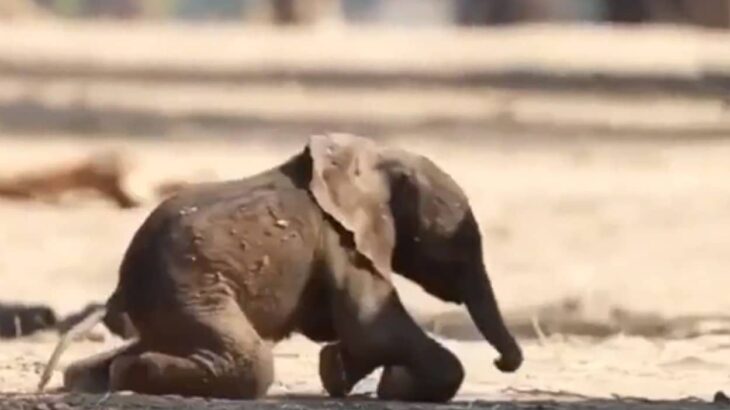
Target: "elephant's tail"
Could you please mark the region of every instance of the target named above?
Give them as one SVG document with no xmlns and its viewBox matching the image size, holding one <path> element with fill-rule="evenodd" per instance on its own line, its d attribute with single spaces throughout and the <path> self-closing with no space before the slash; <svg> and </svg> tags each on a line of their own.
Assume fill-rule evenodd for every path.
<svg viewBox="0 0 730 410">
<path fill-rule="evenodd" d="M 126 312 L 125 299 L 119 291 L 115 291 L 108 300 L 106 304 L 107 310 L 103 318 L 104 325 L 114 334 L 126 340 L 137 336 L 137 331 Z"/>
<path fill-rule="evenodd" d="M 107 313 L 108 309 L 107 305 L 100 305 L 89 311 L 88 316 L 66 331 L 59 340 L 41 376 L 38 386 L 38 391 L 42 392 L 49 381 L 53 372 L 57 365 L 61 355 L 68 347 L 71 341 L 85 335 L 96 325 L 103 320 Z"/>
</svg>

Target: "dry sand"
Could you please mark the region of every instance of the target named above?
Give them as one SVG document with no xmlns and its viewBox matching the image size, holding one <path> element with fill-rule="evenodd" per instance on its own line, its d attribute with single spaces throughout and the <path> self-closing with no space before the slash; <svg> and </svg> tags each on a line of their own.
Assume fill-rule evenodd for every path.
<svg viewBox="0 0 730 410">
<path fill-rule="evenodd" d="M 483 229 L 487 261 L 498 296 L 508 316 L 521 328 L 527 359 L 524 368 L 514 375 L 499 374 L 490 364 L 495 352 L 483 341 L 474 340 L 473 330 L 464 315 L 438 317 L 442 313 L 460 309 L 433 300 L 408 283 L 398 282 L 407 307 L 456 351 L 467 367 L 467 377 L 460 399 L 527 399 L 555 394 L 558 399 L 579 395 L 609 399 L 612 394 L 660 399 L 676 399 L 694 395 L 706 398 L 730 383 L 730 345 L 727 338 L 728 323 L 721 321 L 685 324 L 685 334 L 699 333 L 698 337 L 674 339 L 616 335 L 596 340 L 556 334 L 540 344 L 523 324 L 542 306 L 573 297 L 584 303 L 585 321 L 598 326 L 611 322 L 612 307 L 676 318 L 688 315 L 718 316 L 728 312 L 729 258 L 730 191 L 728 187 L 730 144 L 725 142 L 558 144 L 535 146 L 496 144 L 453 145 L 446 143 L 415 143 L 399 142 L 433 157 L 467 189 Z M 0 300 L 46 301 L 63 313 L 104 298 L 115 285 L 115 268 L 130 237 L 150 208 L 122 212 L 104 203 L 89 202 L 79 207 L 54 207 L 36 204 L 1 203 L 0 214 L 3 226 Z M 109 141 L 94 143 L 72 139 L 53 139 L 42 143 L 5 139 L 0 161 L 6 169 L 33 161 L 50 162 L 74 158 L 99 146 L 123 146 L 137 161 L 128 184 L 141 196 L 150 195 L 144 188 L 168 177 L 225 178 L 251 174 L 283 159 L 300 147 L 297 143 L 271 145 L 227 142 L 147 142 Z M 5 392 L 31 392 L 36 382 L 38 369 L 52 348 L 54 338 L 48 335 L 33 340 L 0 344 L 0 385 Z M 316 374 L 316 345 L 297 337 L 278 346 L 276 393 L 321 393 Z M 64 357 L 63 363 L 109 347 L 107 343 L 78 342 Z M 660 318 L 650 319 L 645 327 L 656 326 Z M 375 382 L 369 381 L 362 389 L 372 391 Z M 555 320 L 559 313 L 543 320 Z"/>
<path fill-rule="evenodd" d="M 718 390 L 730 388 L 730 300 L 726 297 L 730 284 L 730 139 L 730 115 L 724 99 L 709 95 L 627 95 L 568 92 L 519 91 L 445 87 L 384 89 L 312 87 L 273 83 L 231 87 L 191 81 L 173 86 L 136 80 L 53 78 L 34 88 L 34 79 L 5 71 L 0 79 L 0 173 L 5 175 L 40 165 L 71 161 L 97 149 L 113 147 L 128 153 L 133 165 L 127 184 L 147 205 L 123 212 L 104 202 L 89 200 L 58 206 L 0 201 L 0 301 L 47 302 L 64 314 L 105 298 L 115 285 L 117 265 L 132 234 L 154 205 L 153 184 L 172 178 L 196 180 L 242 177 L 270 167 L 299 150 L 309 131 L 334 124 L 343 130 L 381 121 L 379 137 L 431 157 L 458 180 L 469 195 L 482 228 L 487 266 L 504 312 L 526 350 L 526 364 L 517 374 L 501 374 L 490 364 L 496 352 L 478 337 L 462 309 L 436 301 L 400 278 L 397 285 L 409 311 L 463 360 L 468 376 L 457 399 L 475 407 L 518 406 L 510 401 L 551 400 L 578 408 L 703 407 L 695 398 L 707 400 Z M 0 27 L 20 42 L 0 34 L 0 52 L 5 60 L 62 59 L 111 59 L 114 67 L 141 64 L 153 55 L 154 45 L 144 43 L 136 50 L 129 47 L 130 40 L 94 27 L 68 33 L 55 27 L 37 29 Z M 18 405 L 59 399 L 55 396 L 32 396 L 39 370 L 57 340 L 54 334 L 41 334 L 17 341 L 0 343 L 0 395 Z M 717 49 L 719 34 L 707 33 L 705 43 L 678 32 L 642 36 L 623 56 L 625 65 L 642 72 L 655 66 L 635 57 L 670 39 L 694 51 L 689 53 L 662 51 L 656 55 L 684 76 L 727 61 L 708 51 Z M 277 380 L 271 395 L 322 394 L 316 372 L 316 345 L 297 336 L 277 346 Z M 93 408 L 97 403 L 120 408 L 240 408 L 241 403 L 114 395 L 66 397 L 72 406 Z M 547 36 L 540 31 L 535 34 L 500 32 L 483 38 L 496 48 L 503 41 L 512 41 L 497 60 L 514 64 L 581 60 L 576 49 L 532 59 L 528 52 Z M 464 58 L 480 45 L 472 34 L 448 56 L 446 68 L 488 65 L 495 62 L 482 57 Z M 410 60 L 373 51 L 342 58 L 337 67 L 366 66 L 369 59 L 400 68 Z M 194 52 L 208 57 L 208 45 L 225 33 L 208 28 L 195 41 L 171 27 L 159 35 L 186 38 Z M 107 336 L 104 342 L 77 342 L 63 358 L 62 364 L 115 345 L 119 341 Z M 276 54 L 268 60 L 247 53 L 232 63 L 230 54 L 211 52 L 212 66 L 284 59 Z M 110 37 L 124 52 L 107 56 L 83 30 Z M 343 403 L 304 400 L 288 401 L 289 407 L 343 407 Z M 288 56 L 300 65 L 317 60 L 323 47 Z M 157 55 L 162 64 L 178 64 L 183 54 L 168 47 Z M 579 68 L 620 64 L 595 52 L 592 66 L 583 60 Z M 133 126 L 139 117 L 119 117 L 123 110 L 138 110 L 147 122 Z M 297 40 L 286 36 L 274 40 L 283 47 L 297 50 Z M 373 375 L 357 389 L 370 394 L 377 381 Z M 549 336 L 536 340 L 533 318 Z M 258 120 L 250 133 L 248 121 L 230 123 L 232 117 Z M 447 37 L 423 34 L 448 48 Z M 395 36 L 397 49 L 409 44 L 403 34 Z M 674 401 L 649 406 L 644 399 Z M 147 138 L 181 134 L 192 138 Z M 210 115 L 197 123 L 188 119 L 202 114 Z M 434 116 L 441 118 L 438 126 L 427 126 Z M 49 48 L 53 35 L 62 47 Z M 428 53 L 423 47 L 412 52 L 422 57 Z M 422 121 L 420 129 L 402 126 Z M 51 386 L 61 383 L 57 372 Z"/>
</svg>

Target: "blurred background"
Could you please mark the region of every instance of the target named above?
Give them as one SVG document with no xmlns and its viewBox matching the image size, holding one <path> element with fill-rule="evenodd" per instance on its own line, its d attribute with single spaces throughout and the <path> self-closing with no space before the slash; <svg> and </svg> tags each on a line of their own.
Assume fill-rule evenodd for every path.
<svg viewBox="0 0 730 410">
<path fill-rule="evenodd" d="M 546 332 L 596 336 L 624 333 L 655 337 L 688 337 L 725 324 L 730 305 L 726 292 L 730 284 L 730 0 L 1 0 L 0 5 L 0 302 L 47 303 L 62 315 L 106 298 L 116 283 L 116 268 L 134 231 L 158 202 L 187 183 L 247 176 L 274 165 L 298 151 L 311 133 L 333 131 L 358 133 L 430 156 L 457 179 L 469 194 L 483 231 L 487 264 L 509 322 L 521 338 L 536 338 L 533 320 L 537 316 Z M 470 339 L 476 334 L 466 317 L 400 280 L 406 304 L 426 327 L 450 337 Z"/>
<path fill-rule="evenodd" d="M 333 18 L 350 23 L 373 23 L 455 25 L 477 26 L 540 21 L 639 23 L 678 23 L 721 28 L 727 28 L 730 22 L 728 1 L 724 0 L 456 0 L 212 0 L 162 0 L 156 1 L 134 0 L 7 0 L 2 8 L 3 15 L 10 18 L 41 14 L 84 19 L 106 18 L 123 19 L 171 19 L 191 21 L 207 20 L 248 22 L 265 21 L 275 24 L 312 24 L 327 18 Z"/>
</svg>

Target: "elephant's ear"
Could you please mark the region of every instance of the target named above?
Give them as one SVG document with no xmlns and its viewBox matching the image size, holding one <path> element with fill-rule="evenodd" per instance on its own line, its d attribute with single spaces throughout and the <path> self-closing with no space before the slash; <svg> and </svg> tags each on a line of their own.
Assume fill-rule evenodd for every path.
<svg viewBox="0 0 730 410">
<path fill-rule="evenodd" d="M 395 231 L 392 214 L 389 206 L 390 190 L 386 175 L 380 168 L 381 159 L 378 148 L 374 142 L 366 138 L 343 134 L 312 135 L 308 145 L 313 164 L 312 177 L 310 184 L 310 189 L 321 208 L 353 234 L 356 247 L 361 254 L 368 258 L 378 272 L 386 279 L 390 279 L 392 254 L 395 241 Z"/>
</svg>

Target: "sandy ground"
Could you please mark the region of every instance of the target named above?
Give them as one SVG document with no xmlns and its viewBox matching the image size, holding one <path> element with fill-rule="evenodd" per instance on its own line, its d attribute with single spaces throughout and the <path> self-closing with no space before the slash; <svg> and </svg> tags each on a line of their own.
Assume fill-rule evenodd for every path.
<svg viewBox="0 0 730 410">
<path fill-rule="evenodd" d="M 632 95 L 564 91 L 412 86 L 398 88 L 310 86 L 275 82 L 229 85 L 200 80 L 157 84 L 137 78 L 87 79 L 50 73 L 40 83 L 30 76 L 0 69 L 0 174 L 7 175 L 37 166 L 71 161 L 102 148 L 117 148 L 128 155 L 132 167 L 126 185 L 146 203 L 142 208 L 121 211 L 104 202 L 88 200 L 57 206 L 0 201 L 0 301 L 45 302 L 64 314 L 105 298 L 115 285 L 117 266 L 130 237 L 155 204 L 153 185 L 172 178 L 196 180 L 242 177 L 274 165 L 299 150 L 311 129 L 361 129 L 360 125 L 380 124 L 376 137 L 431 157 L 465 187 L 482 228 L 487 266 L 507 319 L 526 349 L 526 363 L 517 374 L 501 374 L 490 364 L 496 353 L 477 334 L 462 309 L 433 300 L 411 284 L 399 279 L 397 285 L 410 313 L 463 360 L 468 375 L 454 407 L 499 407 L 540 399 L 544 409 L 559 404 L 581 408 L 701 407 L 718 390 L 730 388 L 730 300 L 726 297 L 730 284 L 730 183 L 730 115 L 726 101 L 712 94 Z M 586 71 L 601 69 L 658 70 L 657 60 L 683 77 L 725 64 L 726 55 L 714 52 L 725 37 L 716 33 L 662 32 L 643 34 L 612 59 L 599 52 L 581 55 L 579 46 L 562 48 L 536 56 L 528 52 L 550 37 L 543 27 L 536 32 L 498 32 L 481 38 L 461 33 L 462 43 L 444 56 L 445 69 L 556 65 Z M 118 68 L 145 64 L 174 65 L 185 59 L 183 49 L 140 42 L 139 48 L 128 47 L 151 27 L 124 37 L 118 31 L 89 27 L 72 31 L 54 26 L 30 27 L 0 26 L 0 60 L 26 63 L 37 60 L 103 62 Z M 250 52 L 259 37 L 208 28 L 191 37 L 172 27 L 159 32 L 160 37 L 190 42 L 188 51 L 211 66 L 230 67 L 251 62 L 308 66 L 334 47 L 324 36 L 319 47 L 303 48 L 294 34 L 275 38 L 272 43 L 299 54 Z M 0 398 L 31 407 L 40 399 L 53 409 L 58 396 L 32 396 L 40 369 L 57 339 L 55 334 L 39 334 L 22 340 L 0 342 Z M 316 345 L 297 336 L 277 346 L 277 377 L 272 396 L 322 394 L 316 373 Z M 407 55 L 408 37 L 395 33 L 391 53 L 367 45 L 363 34 L 348 34 L 368 53 L 342 53 L 341 60 L 326 60 L 336 67 L 370 67 L 376 62 L 394 69 L 424 70 L 428 48 L 415 47 Z M 73 407 L 237 408 L 241 403 L 123 395 L 66 397 Z M 103 342 L 77 342 L 63 358 L 62 365 L 120 342 L 107 336 Z M 240 40 L 229 47 L 242 53 L 216 53 L 209 47 L 227 33 Z M 421 38 L 447 50 L 457 34 L 425 33 Z M 682 47 L 657 51 L 654 62 L 639 58 L 663 40 Z M 481 40 L 499 52 L 493 60 L 471 53 Z M 121 51 L 110 54 L 93 42 L 104 36 Z M 359 393 L 371 394 L 377 381 L 375 374 L 358 386 Z M 287 406 L 311 408 L 311 399 L 289 400 Z M 604 38 L 587 31 L 583 49 Z M 342 403 L 317 401 L 316 407 L 342 407 Z M 548 335 L 537 340 L 533 322 Z M 563 43 L 576 32 L 556 33 Z M 620 42 L 626 32 L 607 36 Z M 650 405 L 646 399 L 671 401 Z M 382 406 L 364 401 L 357 406 Z M 57 372 L 51 386 L 61 383 Z"/>
<path fill-rule="evenodd" d="M 712 316 L 728 313 L 727 254 L 730 193 L 728 186 L 730 144 L 723 141 L 696 143 L 575 143 L 526 146 L 481 143 L 469 147 L 444 143 L 410 144 L 412 149 L 432 156 L 461 183 L 469 194 L 483 229 L 487 262 L 501 303 L 515 326 L 524 326 L 526 314 L 539 317 L 540 308 L 572 297 L 583 303 L 586 322 L 598 325 L 610 323 L 611 309 L 657 314 L 670 319 L 689 315 Z M 596 339 L 556 334 L 541 342 L 522 328 L 527 360 L 523 369 L 515 375 L 501 375 L 490 365 L 495 352 L 484 342 L 476 340 L 465 315 L 443 315 L 460 309 L 436 302 L 408 283 L 398 282 L 408 308 L 417 317 L 437 322 L 444 317 L 442 326 L 430 324 L 432 330 L 464 360 L 468 375 L 460 399 L 526 399 L 554 395 L 558 398 L 631 396 L 670 400 L 696 395 L 705 398 L 729 384 L 730 359 L 726 321 L 688 324 L 691 338 L 617 335 Z M 62 312 L 70 312 L 89 302 L 103 299 L 114 286 L 116 266 L 128 240 L 150 208 L 120 211 L 102 203 L 63 207 L 3 202 L 0 207 L 3 232 L 0 300 L 46 301 Z M 149 195 L 144 188 L 169 177 L 222 178 L 251 174 L 283 159 L 299 148 L 297 143 L 271 145 L 228 142 L 130 142 L 122 140 L 91 143 L 74 139 L 58 139 L 35 142 L 4 139 L 1 162 L 6 169 L 33 161 L 51 162 L 74 158 L 97 147 L 122 146 L 136 161 L 128 184 L 141 196 Z M 5 392 L 31 392 L 55 338 L 50 335 L 0 345 L 0 385 Z M 297 337 L 278 346 L 276 393 L 321 393 L 316 376 L 316 345 Z M 79 343 L 64 356 L 63 363 L 106 348 L 115 340 Z M 361 387 L 372 392 L 374 380 Z M 645 326 L 656 325 L 661 318 L 653 318 Z"/>
</svg>

